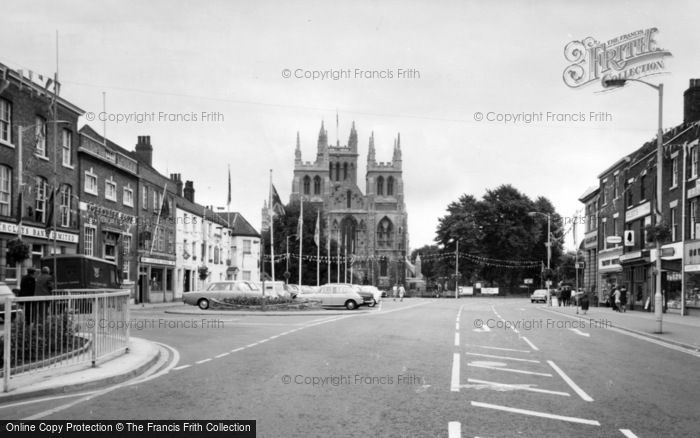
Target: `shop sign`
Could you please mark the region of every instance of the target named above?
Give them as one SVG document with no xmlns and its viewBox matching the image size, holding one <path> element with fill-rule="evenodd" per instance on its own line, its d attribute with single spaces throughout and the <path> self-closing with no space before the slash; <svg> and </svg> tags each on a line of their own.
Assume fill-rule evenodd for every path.
<svg viewBox="0 0 700 438">
<path fill-rule="evenodd" d="M 54 236 L 53 230 L 47 236 L 46 229 L 22 225 L 22 237 L 32 237 L 42 239 L 53 240 Z M 76 234 L 58 231 L 56 231 L 56 241 L 72 243 L 77 244 L 80 237 Z M 0 222 L 0 233 L 17 234 L 18 227 L 17 224 L 5 222 Z"/>
<path fill-rule="evenodd" d="M 175 266 L 175 261 L 162 259 L 155 258 L 142 256 L 141 259 L 141 263 L 158 264 L 170 266 Z"/>
<path fill-rule="evenodd" d="M 597 247 L 597 230 L 596 230 L 589 233 L 584 237 L 584 248 L 588 249 Z"/>
<path fill-rule="evenodd" d="M 685 272 L 700 272 L 700 264 L 694 264 L 690 265 L 686 265 L 684 269 Z"/>
<path fill-rule="evenodd" d="M 625 218 L 625 222 L 630 222 L 648 215 L 651 213 L 650 203 L 649 201 L 645 203 L 631 209 L 627 210 Z"/>
</svg>

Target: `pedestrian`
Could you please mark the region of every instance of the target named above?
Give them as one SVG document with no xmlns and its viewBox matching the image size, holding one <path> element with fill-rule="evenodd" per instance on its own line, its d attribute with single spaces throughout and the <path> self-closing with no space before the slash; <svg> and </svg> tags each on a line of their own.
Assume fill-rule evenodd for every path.
<svg viewBox="0 0 700 438">
<path fill-rule="evenodd" d="M 588 294 L 584 292 L 582 296 L 581 297 L 580 302 L 581 308 L 583 315 L 586 315 L 589 308 L 589 299 Z"/>
<path fill-rule="evenodd" d="M 35 291 L 34 296 L 51 296 L 53 289 L 53 277 L 51 276 L 49 267 L 44 266 L 41 271 L 41 272 L 36 281 Z M 48 310 L 48 301 L 39 301 L 36 303 L 37 319 L 43 319 L 47 316 Z"/>
<path fill-rule="evenodd" d="M 619 312 L 621 312 L 621 293 L 620 288 L 616 288 L 614 294 L 614 300 L 615 310 Z"/>
<path fill-rule="evenodd" d="M 405 290 L 403 285 L 402 283 L 399 287 L 399 294 L 400 300 L 402 303 L 405 294 Z"/>
<path fill-rule="evenodd" d="M 613 311 L 615 311 L 617 310 L 615 304 L 615 294 L 616 288 L 617 287 L 613 286 L 608 297 L 608 301 Z"/>
<path fill-rule="evenodd" d="M 398 294 L 398 285 L 395 283 L 392 289 L 393 302 L 394 301 L 396 301 L 396 298 Z"/>
<path fill-rule="evenodd" d="M 627 298 L 627 291 L 626 287 L 623 286 L 620 291 L 620 311 L 622 312 L 626 312 Z"/>
<path fill-rule="evenodd" d="M 26 274 L 22 278 L 20 284 L 19 297 L 29 297 L 34 296 L 36 284 L 35 272 L 35 268 L 29 267 Z M 22 305 L 25 324 L 31 324 L 33 315 L 32 308 L 33 304 L 30 300 L 29 302 L 23 302 Z"/>
</svg>

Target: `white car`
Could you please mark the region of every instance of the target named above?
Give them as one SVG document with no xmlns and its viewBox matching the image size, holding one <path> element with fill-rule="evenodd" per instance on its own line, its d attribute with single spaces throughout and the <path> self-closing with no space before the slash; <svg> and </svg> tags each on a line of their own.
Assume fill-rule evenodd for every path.
<svg viewBox="0 0 700 438">
<path fill-rule="evenodd" d="M 349 310 L 353 310 L 363 304 L 363 298 L 359 295 L 354 286 L 347 284 L 331 284 L 322 285 L 317 291 L 310 293 L 302 293 L 301 297 L 310 301 L 320 301 L 322 307 L 344 307 Z"/>
<path fill-rule="evenodd" d="M 369 285 L 362 285 L 361 287 L 360 285 L 360 290 L 364 292 L 368 292 L 372 293 L 374 301 L 374 302 L 368 305 L 371 307 L 373 307 L 382 300 L 382 293 L 377 287 Z"/>
<path fill-rule="evenodd" d="M 548 293 L 547 289 L 538 289 L 532 292 L 530 299 L 531 299 L 531 303 L 540 302 L 546 303 L 547 301 L 547 295 Z"/>
</svg>

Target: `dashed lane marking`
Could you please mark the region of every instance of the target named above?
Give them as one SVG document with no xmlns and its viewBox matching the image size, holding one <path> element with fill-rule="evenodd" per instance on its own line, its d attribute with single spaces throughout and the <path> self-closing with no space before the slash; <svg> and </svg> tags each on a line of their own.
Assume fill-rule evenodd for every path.
<svg viewBox="0 0 700 438">
<path fill-rule="evenodd" d="M 555 391 L 543 389 L 532 387 L 536 385 L 530 384 L 508 384 L 488 381 L 468 378 L 468 383 L 474 383 L 496 387 L 494 388 L 498 389 L 500 388 L 508 390 L 510 389 L 517 390 L 522 390 L 540 393 L 555 395 L 566 396 L 570 396 L 570 394 L 565 392 Z"/>
<path fill-rule="evenodd" d="M 190 365 L 192 364 L 186 364 L 188 365 L 184 365 L 176 367 L 173 368 L 174 371 L 185 369 L 192 366 Z"/>
<path fill-rule="evenodd" d="M 457 331 L 457 333 L 455 333 L 455 338 L 454 345 L 458 347 L 460 344 L 460 335 Z"/>
<path fill-rule="evenodd" d="M 538 348 L 527 338 L 523 336 L 520 338 L 522 339 L 529 345 L 531 349 L 535 351 L 539 351 L 539 348 Z"/>
<path fill-rule="evenodd" d="M 471 367 L 487 369 L 496 370 L 507 372 L 522 374 L 534 375 L 546 377 L 552 377 L 552 374 L 546 373 L 542 373 L 530 371 L 515 369 L 496 366 L 484 365 L 486 364 L 472 363 L 471 362 L 466 365 Z"/>
<path fill-rule="evenodd" d="M 215 358 L 221 358 L 226 356 L 230 354 L 230 352 L 226 352 L 215 356 Z"/>
<path fill-rule="evenodd" d="M 638 438 L 631 430 L 627 429 L 620 429 L 620 432 L 628 438 Z"/>
<path fill-rule="evenodd" d="M 548 360 L 549 365 L 553 368 L 578 395 L 585 401 L 590 402 L 595 401 L 584 391 L 569 377 L 552 361 Z"/>
<path fill-rule="evenodd" d="M 570 328 L 568 329 L 575 333 L 582 336 L 586 337 L 590 337 L 590 334 L 585 332 L 582 332 L 578 329 L 574 328 Z"/>
<path fill-rule="evenodd" d="M 448 425 L 448 438 L 461 438 L 461 423 L 459 422 L 449 422 Z"/>
<path fill-rule="evenodd" d="M 527 359 L 517 358 L 506 356 L 495 355 L 476 353 L 467 352 L 464 354 L 475 356 L 492 358 L 499 359 L 504 359 L 506 360 L 517 361 L 535 363 L 540 363 L 540 361 L 539 360 Z"/>
<path fill-rule="evenodd" d="M 470 346 L 488 349 L 503 351 L 507 351 L 525 353 L 531 353 L 531 351 L 527 350 L 512 349 L 508 348 L 497 347 L 478 345 L 472 344 Z"/>
<path fill-rule="evenodd" d="M 451 379 L 451 392 L 460 392 L 460 353 L 454 353 L 453 358 L 452 372 Z"/>
<path fill-rule="evenodd" d="M 520 414 L 552 419 L 569 422 L 589 425 L 600 426 L 599 422 L 595 420 L 591 420 L 575 417 L 564 416 L 542 412 L 522 409 L 486 403 L 471 401 L 472 406 L 485 408 Z"/>
<path fill-rule="evenodd" d="M 195 364 L 200 364 L 208 362 L 212 360 L 212 358 L 208 358 L 198 361 L 196 361 Z"/>
</svg>

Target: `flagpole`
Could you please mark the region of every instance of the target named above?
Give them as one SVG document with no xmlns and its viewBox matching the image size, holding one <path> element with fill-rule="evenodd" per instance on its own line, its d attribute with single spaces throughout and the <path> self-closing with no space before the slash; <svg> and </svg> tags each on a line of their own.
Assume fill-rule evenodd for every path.
<svg viewBox="0 0 700 438">
<path fill-rule="evenodd" d="M 320 210 L 318 210 L 317 213 L 316 229 L 317 237 L 316 241 L 317 251 L 317 287 L 320 286 L 320 242 L 321 244 L 320 237 Z"/>
<path fill-rule="evenodd" d="M 347 233 L 345 232 L 343 237 L 344 239 L 344 282 L 346 283 L 348 282 L 347 275 Z"/>
<path fill-rule="evenodd" d="M 327 283 L 330 284 L 331 282 L 331 256 L 332 258 L 331 249 L 331 231 L 332 233 L 330 226 L 330 214 L 328 218 L 327 235 Z"/>
<path fill-rule="evenodd" d="M 23 199 L 22 181 L 23 177 L 22 150 L 22 143 L 23 129 L 22 125 L 18 125 L 18 145 L 17 149 L 18 163 L 17 167 L 18 171 L 17 180 L 18 194 L 19 192 L 18 203 L 18 211 L 17 215 L 18 219 L 17 234 L 17 238 L 21 243 L 22 235 L 22 221 Z M 16 264 L 16 272 L 17 288 L 20 288 L 22 272 L 22 262 L 17 261 Z"/>
<path fill-rule="evenodd" d="M 350 264 L 350 284 L 353 284 L 353 276 L 354 256 L 354 240 L 351 240 L 351 256 L 353 259 Z"/>
<path fill-rule="evenodd" d="M 154 234 L 152 237 L 152 243 L 150 253 L 152 253 L 155 245 L 159 224 L 160 219 L 163 207 L 163 203 L 165 202 L 166 191 L 167 187 L 167 181 L 164 186 L 163 194 L 162 197 L 161 202 L 159 206 L 156 224 L 154 230 Z"/>
<path fill-rule="evenodd" d="M 302 263 L 303 231 L 303 196 L 300 196 L 300 204 L 299 229 L 298 235 L 299 241 L 299 269 L 298 284 L 301 289 L 302 282 Z"/>
<path fill-rule="evenodd" d="M 340 283 L 340 233 L 340 229 L 338 229 L 337 232 L 337 252 L 336 250 L 337 256 L 337 283 Z"/>
<path fill-rule="evenodd" d="M 275 280 L 275 271 L 274 248 L 274 225 L 273 227 L 274 219 L 274 210 L 272 202 L 272 169 L 270 169 L 270 180 L 269 195 L 270 201 L 268 207 L 268 215 L 270 219 L 270 242 L 271 264 L 272 286 L 273 294 L 276 295 Z"/>
</svg>

